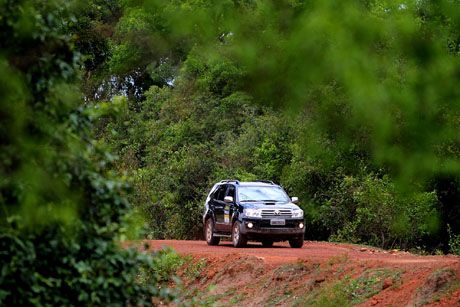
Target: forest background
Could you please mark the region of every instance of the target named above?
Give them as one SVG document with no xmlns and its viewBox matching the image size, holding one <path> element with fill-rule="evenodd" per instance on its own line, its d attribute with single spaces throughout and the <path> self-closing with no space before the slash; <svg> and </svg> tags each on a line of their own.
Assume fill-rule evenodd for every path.
<svg viewBox="0 0 460 307">
<path fill-rule="evenodd" d="M 160 277 L 147 273 L 152 283 L 139 283 L 139 267 L 146 273 L 155 266 L 155 258 L 118 248 L 118 242 L 128 239 L 200 239 L 202 235 L 201 215 L 207 192 L 216 181 L 229 178 L 244 180 L 266 179 L 282 184 L 291 196 L 298 196 L 305 212 L 306 239 L 360 243 L 434 253 L 460 252 L 460 32 L 460 6 L 453 1 L 300 1 L 99 0 L 77 1 L 16 1 L 0 0 L 0 69 L 1 117 L 0 186 L 2 263 L 8 263 L 1 276 L 0 300 L 8 303 L 43 302 L 69 302 L 145 301 L 150 296 L 168 297 L 169 293 L 151 285 Z"/>
</svg>

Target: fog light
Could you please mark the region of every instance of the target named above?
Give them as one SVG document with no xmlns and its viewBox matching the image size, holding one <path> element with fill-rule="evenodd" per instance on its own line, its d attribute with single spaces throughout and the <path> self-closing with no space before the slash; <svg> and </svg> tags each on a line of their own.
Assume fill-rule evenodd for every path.
<svg viewBox="0 0 460 307">
<path fill-rule="evenodd" d="M 302 229 L 304 228 L 304 224 L 303 223 L 299 223 L 299 228 Z"/>
<path fill-rule="evenodd" d="M 248 228 L 253 228 L 253 223 L 249 222 L 247 225 Z"/>
</svg>

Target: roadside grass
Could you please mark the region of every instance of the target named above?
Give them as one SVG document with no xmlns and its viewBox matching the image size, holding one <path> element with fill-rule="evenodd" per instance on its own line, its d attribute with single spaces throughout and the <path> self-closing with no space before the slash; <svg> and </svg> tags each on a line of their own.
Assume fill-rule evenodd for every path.
<svg viewBox="0 0 460 307">
<path fill-rule="evenodd" d="M 230 304 L 232 305 L 237 304 L 245 300 L 246 299 L 246 295 L 245 293 L 241 293 L 236 295 L 232 298 L 231 297 Z"/>
<path fill-rule="evenodd" d="M 401 278 L 402 270 L 393 270 L 385 269 L 379 268 L 381 269 L 373 269 L 364 271 L 362 275 L 356 279 L 350 281 L 346 287 L 345 290 L 348 296 L 351 300 L 351 304 L 357 304 L 361 303 L 365 300 L 377 294 L 383 290 L 389 287 L 395 288 L 400 286 L 402 281 Z"/>
<path fill-rule="evenodd" d="M 205 290 L 197 288 L 193 288 L 187 289 L 182 288 L 182 296 L 177 300 L 180 301 L 179 306 L 216 306 L 218 301 L 223 294 L 215 295 L 208 295 L 215 290 L 217 286 L 214 284 L 210 284 Z"/>
<path fill-rule="evenodd" d="M 285 289 L 284 289 L 281 294 L 274 293 L 271 295 L 270 296 L 268 301 L 266 305 L 269 306 L 275 306 L 279 305 L 288 300 L 289 300 L 292 295 L 292 291 Z"/>
<path fill-rule="evenodd" d="M 194 287 L 185 287 L 187 283 L 192 282 L 200 278 L 207 265 L 207 260 L 203 258 L 196 260 L 191 255 L 183 256 L 178 254 L 171 248 L 168 247 L 155 252 L 153 260 L 155 265 L 151 268 L 147 269 L 141 268 L 138 280 L 142 283 L 148 285 L 155 285 L 161 291 L 164 289 L 173 289 L 176 297 L 175 303 L 186 302 L 190 306 L 214 306 L 220 298 L 217 296 L 207 295 L 215 289 L 216 285 L 211 285 L 207 287 L 206 291 L 200 290 Z M 234 295 L 229 290 L 229 293 L 222 295 Z"/>
<path fill-rule="evenodd" d="M 160 250 L 154 253 L 154 257 L 155 269 L 146 273 L 155 275 L 160 283 L 176 282 L 179 278 L 178 273 L 182 270 L 181 276 L 191 280 L 199 278 L 205 268 L 207 263 L 206 259 L 202 258 L 198 260 L 194 260 L 193 256 L 183 256 L 178 254 L 172 249 L 168 247 Z"/>
<path fill-rule="evenodd" d="M 351 306 L 359 304 L 365 301 L 388 287 L 398 287 L 401 283 L 402 270 L 376 269 L 371 269 L 364 271 L 358 278 L 352 279 L 349 275 L 341 280 L 328 283 L 309 292 L 295 300 L 293 305 L 298 306 L 318 306 L 325 307 L 332 306 Z"/>
<path fill-rule="evenodd" d="M 181 266 L 185 267 L 184 274 L 185 277 L 190 280 L 199 278 L 206 267 L 207 263 L 206 259 L 202 258 L 196 261 L 193 261 L 193 258 L 190 256 L 185 256 L 185 263 Z"/>
<path fill-rule="evenodd" d="M 208 296 L 206 300 L 208 302 L 216 302 L 226 298 L 231 297 L 237 292 L 237 290 L 234 286 L 226 291 L 221 293 Z"/>
<path fill-rule="evenodd" d="M 296 306 L 312 306 L 331 307 L 340 306 L 345 307 L 352 306 L 346 292 L 344 289 L 344 282 L 342 281 L 323 286 L 309 293 L 299 301 L 294 304 Z"/>
<path fill-rule="evenodd" d="M 166 285 L 173 282 L 175 283 L 179 282 L 176 272 L 185 262 L 184 258 L 176 253 L 170 248 L 165 248 L 154 253 L 153 261 L 154 265 L 147 268 L 141 267 L 139 275 L 137 277 L 139 282 L 146 285 L 150 284 L 154 284 L 161 288 Z"/>
<path fill-rule="evenodd" d="M 273 280 L 278 281 L 283 280 L 290 281 L 304 275 L 308 273 L 319 269 L 319 264 L 315 264 L 311 267 L 307 266 L 304 262 L 298 261 L 294 263 L 290 263 L 282 265 L 274 270 L 272 277 Z"/>
<path fill-rule="evenodd" d="M 248 295 L 246 292 L 242 292 L 237 287 L 233 287 L 219 294 L 207 295 L 213 292 L 217 286 L 212 284 L 205 292 L 200 291 L 197 289 L 195 289 L 195 295 L 189 298 L 187 302 L 186 306 L 230 306 L 240 303 L 248 299 Z M 201 298 L 198 296 L 201 295 Z"/>
<path fill-rule="evenodd" d="M 427 278 L 422 286 L 418 288 L 415 294 L 414 301 L 414 306 L 420 306 L 434 303 L 439 301 L 443 298 L 450 295 L 460 287 L 460 279 L 456 275 L 455 270 L 448 268 L 443 268 L 435 271 L 430 274 Z"/>
<path fill-rule="evenodd" d="M 183 266 L 186 261 L 185 257 L 178 255 L 175 251 L 170 248 L 165 248 L 155 253 L 156 257 L 154 258 L 155 264 L 155 269 L 156 273 L 160 278 L 160 282 L 169 282 L 174 281 L 175 277 L 177 277 L 177 272 L 180 267 Z"/>
<path fill-rule="evenodd" d="M 344 264 L 348 262 L 349 260 L 349 255 L 346 253 L 343 254 L 331 257 L 328 261 L 327 263 L 330 267 L 331 266 L 338 264 Z"/>
<path fill-rule="evenodd" d="M 394 270 L 382 268 L 366 270 L 356 277 L 338 275 L 334 273 L 344 272 L 342 266 L 346 266 L 349 260 L 347 253 L 330 258 L 323 267 L 318 263 L 311 263 L 300 261 L 283 265 L 273 270 L 272 274 L 263 276 L 263 280 L 259 280 L 259 287 L 267 290 L 272 289 L 266 301 L 266 306 L 274 306 L 288 302 L 294 306 L 353 306 L 363 302 L 387 288 L 400 287 L 403 270 Z M 213 306 L 223 304 L 236 305 L 248 299 L 248 293 L 238 291 L 237 287 L 232 287 L 214 295 L 217 285 L 213 284 L 204 289 L 199 290 L 200 287 L 189 287 L 184 285 L 194 283 L 205 284 L 206 278 L 203 273 L 207 265 L 206 259 L 195 259 L 191 256 L 182 256 L 168 248 L 156 252 L 155 260 L 156 264 L 154 272 L 145 272 L 156 276 L 160 286 L 165 285 L 174 286 L 180 295 L 175 302 L 192 306 Z M 441 285 L 430 293 L 429 286 L 419 290 L 418 305 L 437 301 L 460 286 L 459 282 L 452 270 L 440 270 L 435 272 L 428 279 L 427 284 Z M 309 283 L 298 283 L 308 275 Z M 273 289 L 273 285 L 279 282 L 280 286 Z M 325 276 L 328 276 L 334 280 L 328 282 Z M 148 282 L 149 278 L 144 281 Z"/>
</svg>

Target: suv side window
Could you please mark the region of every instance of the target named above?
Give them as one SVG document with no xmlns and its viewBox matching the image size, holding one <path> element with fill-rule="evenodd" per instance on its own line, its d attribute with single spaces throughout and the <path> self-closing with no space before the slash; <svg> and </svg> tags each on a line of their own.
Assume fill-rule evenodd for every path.
<svg viewBox="0 0 460 307">
<path fill-rule="evenodd" d="M 235 199 L 235 187 L 233 185 L 229 185 L 229 187 L 227 191 L 226 196 L 230 196 L 233 197 L 234 201 Z"/>
<path fill-rule="evenodd" d="M 214 199 L 219 201 L 223 201 L 225 196 L 226 188 L 227 190 L 227 185 L 221 185 L 216 191 L 213 196 Z"/>
</svg>

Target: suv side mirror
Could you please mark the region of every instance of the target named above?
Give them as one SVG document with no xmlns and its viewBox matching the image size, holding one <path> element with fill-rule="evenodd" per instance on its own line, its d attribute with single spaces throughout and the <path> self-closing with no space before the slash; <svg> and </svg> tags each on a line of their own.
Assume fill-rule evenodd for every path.
<svg viewBox="0 0 460 307">
<path fill-rule="evenodd" d="M 297 204 L 299 201 L 298 197 L 292 197 L 291 199 L 292 203 L 293 203 Z"/>
<path fill-rule="evenodd" d="M 224 202 L 229 203 L 233 203 L 234 201 L 233 197 L 231 196 L 225 196 L 224 198 Z"/>
</svg>

